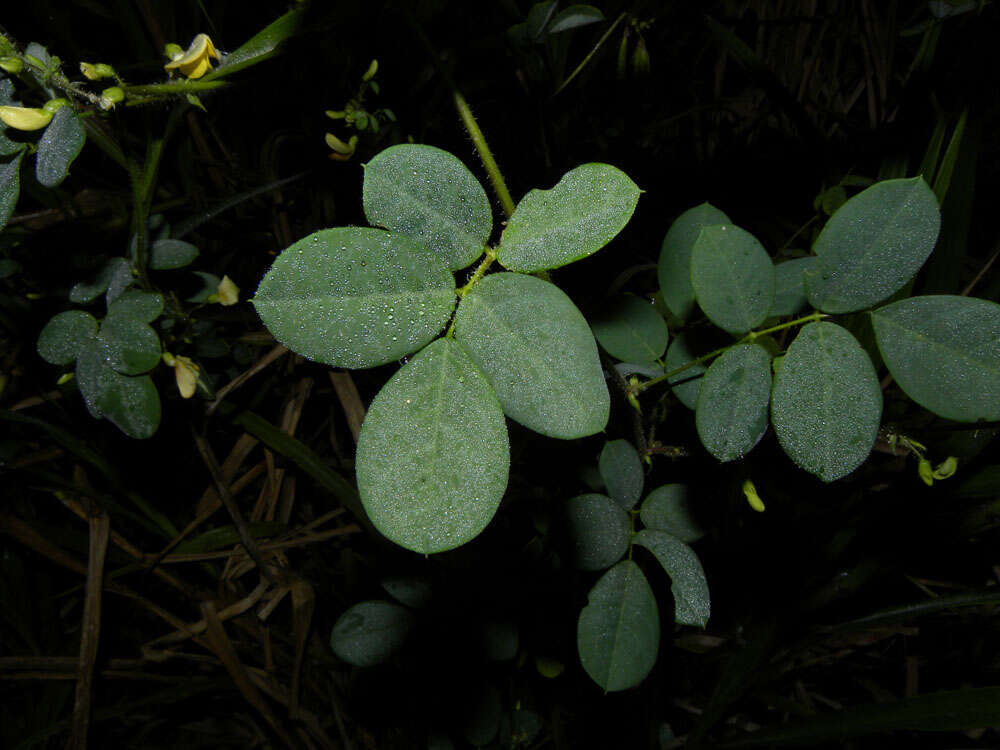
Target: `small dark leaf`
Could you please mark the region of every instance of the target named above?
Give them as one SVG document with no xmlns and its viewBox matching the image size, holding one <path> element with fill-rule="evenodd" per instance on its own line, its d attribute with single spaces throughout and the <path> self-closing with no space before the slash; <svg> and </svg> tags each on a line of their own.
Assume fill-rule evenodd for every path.
<svg viewBox="0 0 1000 750">
<path fill-rule="evenodd" d="M 38 143 L 38 149 L 36 157 L 36 176 L 39 183 L 46 187 L 54 187 L 60 184 L 67 176 L 71 165 L 82 149 L 86 138 L 84 128 L 76 114 L 70 106 L 64 106 L 57 110 Z"/>
</svg>

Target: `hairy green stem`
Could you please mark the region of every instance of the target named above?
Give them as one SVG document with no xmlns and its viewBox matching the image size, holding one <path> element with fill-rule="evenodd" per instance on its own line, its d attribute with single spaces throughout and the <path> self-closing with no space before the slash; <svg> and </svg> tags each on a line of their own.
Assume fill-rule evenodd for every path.
<svg viewBox="0 0 1000 750">
<path fill-rule="evenodd" d="M 144 97 L 194 93 L 208 91 L 224 87 L 228 85 L 227 81 L 213 80 L 205 81 L 188 79 L 154 84 L 125 86 L 126 102 L 129 97 Z"/>
<path fill-rule="evenodd" d="M 639 384 L 634 387 L 634 393 L 638 395 L 647 389 L 695 366 L 717 357 L 735 347 L 747 343 L 751 343 L 758 337 L 781 330 L 817 321 L 830 316 L 817 311 L 806 316 L 759 331 L 751 331 L 738 341 L 724 347 L 719 348 L 688 362 L 661 375 Z"/>
<path fill-rule="evenodd" d="M 500 202 L 505 215 L 509 220 L 514 210 L 514 203 L 502 175 L 482 132 L 466 101 L 458 89 L 453 88 L 453 100 L 463 125 L 469 134 L 486 170 L 493 188 Z"/>
<path fill-rule="evenodd" d="M 493 248 L 485 247 L 485 256 L 465 285 L 455 291 L 460 300 L 465 297 L 472 288 L 480 281 L 497 257 Z M 449 326 L 445 335 L 448 338 L 452 338 L 454 331 L 455 323 L 453 318 Z"/>
</svg>

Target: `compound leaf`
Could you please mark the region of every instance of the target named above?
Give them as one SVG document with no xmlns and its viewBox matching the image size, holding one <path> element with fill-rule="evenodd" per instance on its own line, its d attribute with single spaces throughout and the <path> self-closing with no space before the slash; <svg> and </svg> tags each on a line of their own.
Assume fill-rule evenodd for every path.
<svg viewBox="0 0 1000 750">
<path fill-rule="evenodd" d="M 733 225 L 715 225 L 702 228 L 691 252 L 691 282 L 698 304 L 711 321 L 728 332 L 737 335 L 745 333 L 765 321 L 773 302 L 775 285 L 774 266 L 761 244 L 748 232 Z"/>
<path fill-rule="evenodd" d="M 579 568 L 585 570 L 601 570 L 617 562 L 627 550 L 630 536 L 630 521 L 626 512 L 609 497 L 599 494 L 585 494 L 567 500 L 564 511 L 569 539 L 572 546 L 573 563 Z"/>
<path fill-rule="evenodd" d="M 628 441 L 622 439 L 606 442 L 599 459 L 599 471 L 610 496 L 625 510 L 631 509 L 639 499 L 643 488 L 644 478 L 642 463 L 637 451 Z"/>
<path fill-rule="evenodd" d="M 706 578 L 698 557 L 686 544 L 666 532 L 648 529 L 643 529 L 634 538 L 634 543 L 649 549 L 672 580 L 671 586 L 675 604 L 675 622 L 705 628 L 710 615 L 710 597 Z"/>
<path fill-rule="evenodd" d="M 661 358 L 666 350 L 668 338 L 668 329 L 665 321 L 651 304 L 632 295 L 624 295 L 602 306 L 602 311 L 593 319 L 592 327 L 595 337 L 602 347 L 613 357 L 624 362 L 635 363 L 651 363 Z"/>
<path fill-rule="evenodd" d="M 590 163 L 579 166 L 565 174 L 558 184 L 550 190 L 532 190 L 518 204 L 503 233 L 497 255 L 501 264 L 510 270 L 530 272 L 560 267 L 595 253 L 611 241 L 629 221 L 638 201 L 640 189 L 624 172 L 608 164 Z"/>
<path fill-rule="evenodd" d="M 39 183 L 46 187 L 55 187 L 65 179 L 71 165 L 82 149 L 86 139 L 85 131 L 78 117 L 71 107 L 64 106 L 57 110 L 38 143 L 36 159 L 36 176 Z"/>
<path fill-rule="evenodd" d="M 1000 419 L 1000 306 L 987 300 L 948 295 L 909 298 L 875 310 L 872 317 L 878 347 L 893 378 L 910 398 L 939 416 L 963 422 Z"/>
<path fill-rule="evenodd" d="M 265 325 L 277 340 L 302 356 L 337 367 L 366 368 L 391 362 L 421 348 L 441 331 L 455 304 L 454 280 L 442 261 L 424 247 L 400 235 L 373 229 L 352 227 L 321 230 L 283 250 L 261 282 L 253 302 Z"/>
<path fill-rule="evenodd" d="M 662 486 L 652 491 L 643 502 L 640 508 L 640 517 L 643 524 L 650 529 L 666 532 L 686 543 L 690 543 L 703 537 L 705 532 L 694 513 L 693 503 L 688 485 L 675 483 Z"/>
<path fill-rule="evenodd" d="M 452 549 L 476 537 L 492 519 L 506 488 L 510 457 L 506 426 L 498 400 L 486 379 L 457 343 L 444 337 L 429 345 L 396 373 L 373 400 L 360 431 L 356 461 L 358 485 L 364 508 L 375 527 L 392 541 L 408 549 L 426 554 Z"/>
<path fill-rule="evenodd" d="M 707 202 L 686 211 L 675 220 L 664 237 L 658 263 L 658 277 L 662 295 L 665 303 L 670 312 L 682 320 L 688 319 L 694 309 L 695 297 L 690 274 L 692 249 L 702 228 L 709 225 L 730 224 L 730 217 Z"/>
<path fill-rule="evenodd" d="M 609 416 L 610 400 L 593 334 L 582 315 L 566 294 L 552 284 L 531 276 L 512 273 L 499 273 L 487 276 L 463 298 L 455 317 L 455 337 L 491 383 L 507 416 L 532 430 L 556 438 L 573 439 L 593 434 L 604 429 Z"/>
<path fill-rule="evenodd" d="M 75 361 L 81 349 L 94 337 L 98 329 L 97 320 L 90 314 L 82 311 L 70 310 L 58 314 L 51 319 L 41 331 L 37 345 L 38 354 L 48 362 L 58 365 L 67 365 Z"/>
<path fill-rule="evenodd" d="M 731 349 L 714 361 L 703 378 L 696 407 L 696 426 L 702 444 L 713 456 L 724 462 L 741 458 L 757 444 L 767 429 L 769 404 L 772 384 L 771 377 L 770 356 L 762 347 L 754 344 L 742 344 Z"/>
<path fill-rule="evenodd" d="M 813 249 L 819 260 L 818 265 L 806 273 L 806 286 L 809 302 L 820 311 L 838 314 L 865 309 L 890 297 L 912 278 L 928 258 L 937 240 L 941 218 L 937 200 L 929 186 L 919 176 L 911 179 L 896 179 L 879 182 L 850 199 L 833 214 L 816 240 Z"/>
<path fill-rule="evenodd" d="M 606 691 L 624 690 L 640 683 L 651 670 L 656 660 L 660 636 L 658 611 L 654 595 L 640 568 L 632 560 L 624 560 L 606 572 L 590 591 L 587 604 L 582 610 L 578 621 L 577 642 L 582 665 L 593 680 Z"/>
<path fill-rule="evenodd" d="M 89 410 L 94 417 L 105 417 L 127 434 L 135 438 L 149 438 L 155 433 L 159 425 L 161 413 L 160 399 L 155 386 L 148 375 L 132 377 L 119 373 L 108 364 L 105 345 L 95 338 L 81 348 L 77 359 L 75 380 Z"/>
<path fill-rule="evenodd" d="M 796 464 L 828 483 L 849 474 L 867 458 L 876 440 L 882 409 L 882 394 L 871 360 L 851 334 L 835 323 L 817 322 L 803 327 L 783 358 L 774 380 L 771 415 L 777 436 L 784 450 Z"/>
<path fill-rule="evenodd" d="M 344 661 L 355 666 L 364 667 L 372 666 L 385 660 L 401 647 L 413 627 L 415 620 L 414 615 L 404 607 L 390 602 L 371 600 L 355 604 L 339 617 L 332 630 L 330 643 L 335 654 Z"/>
<path fill-rule="evenodd" d="M 363 186 L 364 209 L 368 222 L 417 241 L 440 257 L 451 270 L 467 267 L 481 255 L 492 230 L 492 215 L 489 200 L 482 186 L 462 162 L 449 152 L 428 145 L 400 144 L 384 150 L 375 156 L 365 167 Z"/>
</svg>

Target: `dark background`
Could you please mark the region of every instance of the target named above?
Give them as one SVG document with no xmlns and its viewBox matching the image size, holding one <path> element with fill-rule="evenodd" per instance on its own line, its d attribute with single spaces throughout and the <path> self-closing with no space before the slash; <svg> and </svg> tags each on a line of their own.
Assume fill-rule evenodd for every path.
<svg viewBox="0 0 1000 750">
<path fill-rule="evenodd" d="M 777 256 L 808 249 L 816 196 L 849 174 L 873 178 L 915 175 L 939 117 L 951 128 L 966 107 L 969 120 L 941 231 L 954 241 L 936 253 L 915 282 L 918 292 L 959 293 L 977 274 L 996 248 L 994 207 L 998 198 L 996 6 L 944 20 L 934 54 L 919 60 L 926 2 L 608 2 L 599 5 L 609 21 L 565 35 L 566 70 L 554 68 L 544 45 L 515 49 L 506 31 L 529 11 L 525 2 L 432 2 L 317 2 L 285 54 L 236 76 L 168 145 L 156 200 L 175 224 L 246 190 L 295 174 L 295 183 L 243 202 L 199 228 L 194 239 L 203 253 L 196 268 L 233 277 L 246 299 L 282 247 L 322 227 L 365 223 L 360 197 L 363 161 L 406 137 L 455 152 L 486 184 L 485 173 L 454 111 L 447 85 L 416 36 L 422 29 L 469 102 L 516 199 L 586 161 L 608 162 L 622 169 L 645 190 L 633 220 L 610 247 L 552 276 L 586 314 L 598 308 L 613 279 L 639 265 L 626 288 L 641 295 L 656 292 L 655 262 L 669 222 L 688 207 L 710 200 Z M 663 635 L 658 666 L 639 688 L 607 696 L 589 681 L 576 656 L 575 622 L 595 577 L 560 566 L 558 535 L 546 533 L 561 501 L 581 491 L 605 439 L 631 436 L 627 404 L 614 400 L 607 435 L 566 443 L 539 437 L 511 423 L 511 488 L 497 517 L 482 537 L 452 553 L 424 559 L 357 535 L 290 555 L 295 569 L 315 586 L 317 601 L 304 704 L 324 722 L 331 736 L 357 747 L 423 747 L 430 732 L 448 733 L 459 747 L 481 681 L 494 685 L 507 715 L 518 705 L 539 715 L 543 727 L 530 747 L 656 747 L 664 721 L 680 736 L 696 731 L 718 739 L 834 708 L 999 682 L 998 621 L 991 606 L 953 610 L 847 635 L 821 628 L 894 605 L 982 590 L 997 583 L 995 495 L 961 491 L 962 483 L 996 461 L 993 430 L 968 431 L 933 419 L 889 389 L 885 416 L 925 442 L 936 460 L 958 455 L 960 475 L 928 489 L 918 479 L 914 462 L 880 452 L 846 481 L 824 486 L 792 466 L 770 434 L 740 466 L 720 466 L 700 449 L 689 412 L 668 399 L 655 414 L 657 437 L 681 457 L 655 457 L 645 487 L 686 480 L 697 485 L 708 536 L 696 545 L 712 587 L 713 615 L 704 640 L 673 624 L 668 597 L 660 596 Z M 58 373 L 34 355 L 34 341 L 48 317 L 66 308 L 66 291 L 106 258 L 127 250 L 129 193 L 122 171 L 89 146 L 56 196 L 27 185 L 16 214 L 35 214 L 1 236 L 0 248 L 25 268 L 5 289 L 9 302 L 0 341 L 7 381 L 3 407 L 53 388 Z M 231 50 L 287 9 L 282 3 L 33 1 L 0 12 L 0 24 L 18 43 L 43 42 L 73 76 L 79 60 L 111 62 L 130 83 L 162 79 L 161 44 L 208 32 L 220 50 Z M 100 682 L 92 741 L 94 747 L 247 747 L 253 734 L 273 739 L 221 669 L 167 663 L 160 682 Z M 209 480 L 191 440 L 193 428 L 207 435 L 223 456 L 240 431 L 221 416 L 206 420 L 202 404 L 177 399 L 169 373 L 157 377 L 164 403 L 163 425 L 153 440 L 131 442 L 106 422 L 90 420 L 76 395 L 29 413 L 68 429 L 108 457 L 148 502 L 183 526 Z M 77 654 L 80 580 L 0 536 L 5 611 L 0 616 L 0 656 Z M 410 645 L 394 661 L 365 671 L 349 668 L 324 650 L 334 620 L 361 599 L 383 598 L 379 577 L 415 573 L 431 578 L 437 596 Z M 292 387 L 307 376 L 316 382 L 296 436 L 350 478 L 351 438 L 322 366 L 296 360 L 273 366 L 229 400 L 276 421 Z M 85 554 L 85 528 L 61 508 L 43 477 L 13 465 L 48 445 L 41 432 L 10 428 L 0 506 Z M 0 680 L 5 742 L 11 747 L 62 745 L 72 702 L 72 682 L 14 681 Z M 322 134 L 351 135 L 323 112 L 344 107 L 374 57 L 381 91 L 366 104 L 393 109 L 397 123 L 361 137 L 354 158 L 331 161 Z M 101 658 L 132 658 L 166 627 L 128 602 L 108 597 Z M 119 108 L 108 117 L 130 151 L 142 155 L 146 133 L 162 130 L 166 107 Z M 492 663 L 482 654 L 479 627 L 496 619 L 515 622 L 521 635 L 518 659 Z M 249 304 L 205 313 L 232 341 L 263 329 Z M 631 21 L 639 22 L 651 68 L 615 70 L 619 41 Z M 329 497 L 302 476 L 297 511 L 305 521 L 329 509 Z M 565 91 L 552 93 L 621 12 L 628 16 Z M 386 367 L 353 374 L 366 404 L 395 369 Z M 768 505 L 765 514 L 751 514 L 738 487 L 751 475 Z M 949 747 L 995 747 L 996 732 L 948 735 Z M 244 368 L 224 358 L 205 367 L 220 387 Z M 945 736 L 906 733 L 895 740 L 909 747 L 942 748 Z M 974 295 L 997 301 L 1000 279 L 994 270 L 978 281 Z M 566 671 L 553 681 L 537 674 L 535 657 L 558 659 Z M 237 642 L 247 663 L 260 663 L 259 632 Z M 288 611 L 278 611 L 273 638 L 287 641 Z M 669 580 L 644 559 L 655 590 L 665 593 Z M 73 461 L 56 455 L 45 470 L 69 475 Z M 123 517 L 111 523 L 141 543 L 144 534 Z M 154 580 L 132 574 L 136 587 L 163 596 Z M 852 748 L 885 747 L 880 737 L 854 740 Z M 818 736 L 821 747 L 846 747 L 845 741 Z M 734 37 L 752 54 L 741 61 Z"/>
</svg>

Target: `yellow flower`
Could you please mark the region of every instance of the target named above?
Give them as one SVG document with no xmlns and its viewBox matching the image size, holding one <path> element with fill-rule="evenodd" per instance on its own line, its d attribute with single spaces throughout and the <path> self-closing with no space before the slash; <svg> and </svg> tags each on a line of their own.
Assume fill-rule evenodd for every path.
<svg viewBox="0 0 1000 750">
<path fill-rule="evenodd" d="M 197 35 L 183 54 L 173 59 L 164 66 L 166 70 L 171 71 L 177 70 L 190 79 L 196 79 L 205 75 L 213 67 L 209 58 L 221 59 L 208 35 L 202 33 Z"/>
<path fill-rule="evenodd" d="M 217 294 L 219 303 L 224 306 L 229 306 L 239 303 L 239 289 L 235 284 L 228 276 L 224 276 L 219 285 Z"/>
<path fill-rule="evenodd" d="M 181 396 L 185 399 L 191 398 L 196 393 L 199 368 L 191 359 L 182 355 L 177 355 L 173 357 L 176 382 Z"/>
<path fill-rule="evenodd" d="M 46 127 L 53 117 L 53 113 L 43 109 L 12 106 L 0 106 L 0 121 L 12 128 L 25 131 L 36 130 Z"/>
</svg>

